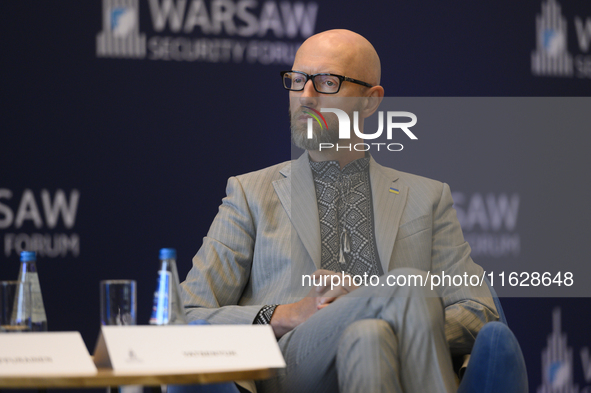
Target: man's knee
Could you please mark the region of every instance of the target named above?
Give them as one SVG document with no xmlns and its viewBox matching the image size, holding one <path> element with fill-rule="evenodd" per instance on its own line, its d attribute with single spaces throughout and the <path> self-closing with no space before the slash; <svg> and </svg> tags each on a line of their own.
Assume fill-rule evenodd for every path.
<svg viewBox="0 0 591 393">
<path fill-rule="evenodd" d="M 395 339 L 395 335 L 393 330 L 389 323 L 380 319 L 363 319 L 354 322 L 345 329 L 340 339 L 339 348 L 347 348 L 353 345 L 359 345 L 365 348 L 373 348 L 377 345 L 379 346 L 387 342 Z"/>
<path fill-rule="evenodd" d="M 445 321 L 445 314 L 443 302 L 437 291 L 431 288 L 428 279 L 428 273 L 424 271 L 412 268 L 397 268 L 387 273 L 382 279 L 389 291 L 386 296 L 390 297 L 392 301 L 387 303 L 386 307 L 391 307 L 395 310 L 406 310 L 404 313 L 404 325 L 416 331 L 431 331 L 443 329 Z"/>
</svg>

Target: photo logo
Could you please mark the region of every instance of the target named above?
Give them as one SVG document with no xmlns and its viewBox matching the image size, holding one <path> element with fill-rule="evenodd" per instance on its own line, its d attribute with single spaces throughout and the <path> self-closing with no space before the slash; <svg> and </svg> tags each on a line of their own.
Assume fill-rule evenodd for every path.
<svg viewBox="0 0 591 393">
<path fill-rule="evenodd" d="M 417 123 L 417 119 L 416 115 L 410 112 L 398 111 L 386 111 L 387 125 L 387 139 L 391 141 L 394 129 L 400 129 L 412 140 L 419 139 L 408 129 Z M 303 106 L 309 110 L 303 112 L 314 118 L 318 123 L 322 129 L 323 125 L 320 121 L 319 116 L 323 121 L 325 126 L 328 128 L 327 122 L 320 112 L 326 112 L 334 113 L 337 116 L 339 125 L 339 139 L 344 140 L 351 139 L 351 122 L 349 116 L 345 111 L 335 108 L 322 108 L 318 111 L 309 107 Z M 386 145 L 385 143 L 361 143 L 344 145 L 338 144 L 336 146 L 332 143 L 319 143 L 319 150 L 336 148 L 337 150 L 344 150 L 369 151 L 373 145 L 379 151 L 381 145 L 385 145 L 389 151 L 401 151 L 404 146 L 400 143 L 391 143 Z M 371 140 L 376 139 L 382 135 L 384 128 L 384 111 L 378 111 L 378 130 L 372 134 L 362 133 L 359 128 L 359 112 L 353 111 L 353 130 L 356 136 L 364 140 Z M 307 139 L 313 139 L 313 123 L 312 118 L 309 118 L 307 124 Z M 398 118 L 407 118 L 411 121 L 401 122 L 394 121 Z"/>
<path fill-rule="evenodd" d="M 97 36 L 97 42 L 96 51 L 97 57 L 145 58 L 146 54 L 146 35 L 139 33 L 139 0 L 103 0 L 103 30 Z"/>
<path fill-rule="evenodd" d="M 322 123 L 323 122 L 325 127 L 328 129 L 328 126 L 326 121 L 324 117 L 321 113 L 314 109 L 307 106 L 302 106 L 302 107 L 307 109 L 302 111 L 308 115 L 315 119 L 321 128 L 322 131 L 324 129 Z M 312 139 L 313 137 L 312 118 L 308 119 L 307 138 Z M 321 117 L 322 121 L 321 123 L 320 119 Z"/>
</svg>

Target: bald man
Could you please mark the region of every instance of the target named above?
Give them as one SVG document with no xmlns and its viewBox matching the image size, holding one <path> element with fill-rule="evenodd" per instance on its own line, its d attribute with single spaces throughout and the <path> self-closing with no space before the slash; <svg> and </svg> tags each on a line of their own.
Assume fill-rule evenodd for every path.
<svg viewBox="0 0 591 393">
<path fill-rule="evenodd" d="M 289 89 L 292 141 L 306 151 L 299 159 L 229 179 L 225 198 L 183 285 L 183 298 L 189 319 L 204 319 L 213 324 L 270 324 L 288 366 L 277 378 L 256 383 L 260 392 L 451 392 L 457 389 L 450 356 L 470 353 L 477 331 L 487 322 L 499 318 L 487 287 L 448 287 L 437 293 L 419 285 L 393 286 L 387 278 L 401 276 L 426 278 L 426 274 L 482 275 L 482 269 L 471 260 L 469 246 L 464 240 L 454 209 L 449 188 L 446 184 L 380 166 L 369 155 L 353 150 L 320 149 L 320 143 L 337 143 L 339 139 L 337 117 L 326 112 L 327 128 L 314 124 L 312 139 L 306 134 L 310 112 L 324 107 L 339 108 L 350 114 L 358 110 L 360 118 L 359 127 L 363 133 L 363 119 L 374 113 L 385 93 L 380 84 L 380 61 L 374 47 L 362 36 L 347 30 L 332 30 L 309 37 L 298 50 L 292 69 L 282 73 L 284 88 Z M 364 273 L 376 278 L 378 284 L 357 286 L 345 280 L 337 286 L 305 284 L 303 277 L 328 277 L 336 272 L 350 276 Z M 350 144 L 363 141 L 353 132 Z"/>
</svg>

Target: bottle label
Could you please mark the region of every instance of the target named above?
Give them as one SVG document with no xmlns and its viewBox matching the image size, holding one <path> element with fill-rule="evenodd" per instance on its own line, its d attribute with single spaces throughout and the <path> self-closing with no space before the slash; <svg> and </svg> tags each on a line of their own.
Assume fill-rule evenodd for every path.
<svg viewBox="0 0 591 393">
<path fill-rule="evenodd" d="M 154 303 L 151 317 L 149 323 L 155 325 L 164 325 L 169 323 L 172 298 L 170 291 L 171 291 L 171 286 L 172 276 L 170 272 L 165 270 L 160 270 L 158 280 L 157 289 L 154 295 Z"/>
</svg>

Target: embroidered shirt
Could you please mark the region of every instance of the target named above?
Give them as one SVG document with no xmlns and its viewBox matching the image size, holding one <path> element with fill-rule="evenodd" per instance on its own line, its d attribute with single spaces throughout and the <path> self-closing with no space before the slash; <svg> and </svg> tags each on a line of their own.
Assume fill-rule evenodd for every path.
<svg viewBox="0 0 591 393">
<path fill-rule="evenodd" d="M 337 161 L 310 162 L 315 185 L 320 223 L 321 243 L 321 268 L 337 272 L 343 271 L 353 275 L 382 275 L 383 271 L 380 262 L 376 244 L 371 190 L 369 174 L 369 165 L 370 159 L 367 155 L 348 164 L 342 169 Z M 341 257 L 341 250 L 344 257 L 344 263 L 338 262 Z"/>
</svg>

